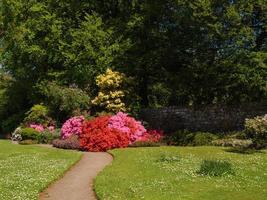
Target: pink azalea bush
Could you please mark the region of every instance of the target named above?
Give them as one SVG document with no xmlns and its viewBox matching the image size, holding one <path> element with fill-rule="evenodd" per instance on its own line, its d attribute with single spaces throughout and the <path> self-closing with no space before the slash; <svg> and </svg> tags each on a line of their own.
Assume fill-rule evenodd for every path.
<svg viewBox="0 0 267 200">
<path fill-rule="evenodd" d="M 84 116 L 76 116 L 67 120 L 63 125 L 61 129 L 61 135 L 62 139 L 64 139 L 68 138 L 73 135 L 80 135 L 82 132 L 82 126 L 85 120 Z"/>
<path fill-rule="evenodd" d="M 110 116 L 108 128 L 116 129 L 121 132 L 127 134 L 130 138 L 130 144 L 141 139 L 147 131 L 141 123 L 141 122 L 136 120 L 125 113 L 121 112 L 118 112 L 117 114 L 111 117 Z"/>
<path fill-rule="evenodd" d="M 34 129 L 40 133 L 44 132 L 46 129 L 50 131 L 49 132 L 53 133 L 55 130 L 55 126 L 51 125 L 47 127 L 43 126 L 45 125 L 39 124 L 30 124 L 29 127 Z"/>
<path fill-rule="evenodd" d="M 41 124 L 30 124 L 30 128 L 32 128 L 39 132 L 43 132 L 45 129 L 43 125 Z"/>
</svg>

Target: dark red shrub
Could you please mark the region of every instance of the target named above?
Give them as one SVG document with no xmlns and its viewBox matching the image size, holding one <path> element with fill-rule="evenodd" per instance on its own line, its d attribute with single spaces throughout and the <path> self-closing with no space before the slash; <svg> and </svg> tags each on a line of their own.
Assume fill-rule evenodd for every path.
<svg viewBox="0 0 267 200">
<path fill-rule="evenodd" d="M 80 144 L 79 139 L 77 135 L 72 135 L 72 136 L 66 139 L 56 139 L 52 141 L 52 145 L 57 148 L 68 149 L 73 149 L 77 150 L 80 149 Z"/>
<path fill-rule="evenodd" d="M 108 127 L 110 116 L 101 116 L 89 121 L 88 121 L 84 123 L 82 132 L 80 135 L 80 145 L 83 150 L 96 152 L 101 151 L 106 151 L 110 149 L 127 147 L 129 143 L 130 139 L 128 135 L 116 129 L 110 128 Z"/>
<path fill-rule="evenodd" d="M 137 141 L 149 142 L 153 142 L 157 143 L 158 142 L 162 139 L 163 135 L 163 131 L 161 130 L 148 130 L 147 132 L 143 134 L 143 136 Z"/>
</svg>

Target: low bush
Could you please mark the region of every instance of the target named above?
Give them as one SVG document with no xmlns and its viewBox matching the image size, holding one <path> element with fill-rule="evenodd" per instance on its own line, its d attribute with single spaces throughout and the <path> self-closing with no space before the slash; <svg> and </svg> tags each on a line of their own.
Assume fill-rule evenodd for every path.
<svg viewBox="0 0 267 200">
<path fill-rule="evenodd" d="M 221 176 L 225 175 L 234 174 L 234 172 L 232 168 L 232 164 L 227 161 L 217 160 L 203 160 L 200 167 L 199 171 L 197 171 L 198 174 L 208 176 Z"/>
<path fill-rule="evenodd" d="M 219 137 L 209 132 L 195 132 L 193 133 L 186 130 L 180 130 L 176 132 L 165 138 L 165 142 L 169 145 L 184 146 L 193 146 L 210 145 L 213 143 L 211 142 Z"/>
<path fill-rule="evenodd" d="M 252 148 L 246 147 L 242 147 L 236 146 L 238 147 L 233 147 L 226 150 L 228 152 L 234 153 L 245 154 L 249 154 L 257 153 L 261 152 Z"/>
<path fill-rule="evenodd" d="M 61 135 L 62 139 L 65 139 L 73 135 L 80 135 L 82 132 L 82 126 L 84 122 L 85 119 L 84 116 L 76 116 L 67 120 L 63 125 L 61 129 Z"/>
<path fill-rule="evenodd" d="M 38 143 L 45 144 L 51 144 L 53 140 L 58 139 L 60 138 L 60 134 L 58 130 L 56 131 L 51 132 L 47 129 L 45 130 L 41 133 L 39 134 L 37 138 L 38 142 Z"/>
<path fill-rule="evenodd" d="M 21 132 L 22 128 L 21 127 L 17 127 L 19 128 L 16 128 L 14 132 L 12 132 L 11 136 L 11 140 L 14 141 L 21 141 L 22 139 Z"/>
<path fill-rule="evenodd" d="M 111 116 L 108 123 L 108 127 L 112 129 L 115 129 L 123 133 L 128 135 L 130 138 L 130 143 L 132 143 L 139 140 L 142 140 L 147 131 L 144 127 L 141 122 L 136 120 L 132 117 L 128 116 L 127 114 L 122 112 L 119 112 L 115 115 Z"/>
<path fill-rule="evenodd" d="M 57 148 L 68 149 L 79 150 L 80 148 L 80 143 L 79 139 L 77 135 L 72 135 L 72 136 L 66 139 L 56 139 L 52 141 L 52 145 Z"/>
<path fill-rule="evenodd" d="M 159 147 L 160 145 L 160 143 L 149 141 L 137 141 L 129 145 L 129 147 Z"/>
<path fill-rule="evenodd" d="M 215 135 L 211 133 L 205 132 L 196 132 L 193 140 L 192 143 L 195 146 L 210 145 L 211 145 L 213 140 L 217 139 L 218 137 Z"/>
<path fill-rule="evenodd" d="M 117 129 L 113 128 L 110 128 L 109 125 L 110 116 L 101 116 L 86 122 L 85 121 L 82 132 L 80 135 L 80 145 L 83 150 L 90 151 L 106 151 L 110 149 L 127 147 L 129 144 L 130 139 L 128 134 L 126 134 Z"/>
<path fill-rule="evenodd" d="M 87 151 L 106 151 L 110 149 L 127 147 L 129 144 L 133 144 L 133 146 L 145 145 L 146 146 L 151 146 L 160 141 L 162 137 L 163 133 L 162 131 L 153 130 L 147 131 L 141 123 L 142 122 L 138 121 L 124 113 L 120 112 L 113 116 L 107 115 L 103 115 L 95 118 L 91 120 L 85 122 L 83 125 L 82 133 L 80 134 L 81 148 Z"/>
<path fill-rule="evenodd" d="M 38 138 L 40 134 L 39 132 L 32 128 L 22 128 L 20 132 L 22 139 L 23 140 L 38 140 Z"/>
<path fill-rule="evenodd" d="M 60 139 L 61 137 L 61 129 L 56 129 L 53 131 L 53 135 L 55 139 Z"/>
<path fill-rule="evenodd" d="M 220 139 L 214 140 L 213 139 L 212 144 L 216 146 L 230 147 L 234 147 L 247 148 L 251 146 L 252 145 L 252 141 L 250 140 L 243 140 L 231 138 L 227 138 L 229 139 Z"/>
<path fill-rule="evenodd" d="M 143 136 L 139 138 L 136 142 L 139 141 L 147 142 L 158 143 L 163 139 L 163 136 L 164 134 L 162 130 L 148 130 L 147 132 L 143 133 Z"/>
<path fill-rule="evenodd" d="M 259 149 L 267 147 L 267 114 L 264 116 L 259 116 L 252 119 L 246 119 L 245 122 L 245 132 L 248 138 L 250 138 L 253 142 L 253 147 L 257 149 Z"/>
<path fill-rule="evenodd" d="M 43 125 L 39 124 L 30 124 L 29 127 L 34 129 L 39 132 L 43 132 L 45 129 L 45 127 Z"/>
<path fill-rule="evenodd" d="M 165 137 L 165 141 L 167 144 L 167 145 L 184 146 L 188 145 L 193 141 L 194 135 L 195 134 L 193 134 L 187 130 L 179 130 Z"/>
<path fill-rule="evenodd" d="M 231 131 L 233 132 L 229 132 L 223 135 L 223 138 L 230 138 L 243 140 L 247 139 L 247 135 L 246 135 L 245 131 Z"/>
</svg>

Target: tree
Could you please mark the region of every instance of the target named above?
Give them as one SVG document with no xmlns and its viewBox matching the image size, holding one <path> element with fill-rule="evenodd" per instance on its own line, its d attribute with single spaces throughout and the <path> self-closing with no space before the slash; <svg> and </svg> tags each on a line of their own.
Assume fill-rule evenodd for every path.
<svg viewBox="0 0 267 200">
<path fill-rule="evenodd" d="M 192 104 L 197 105 L 216 103 L 238 103 L 252 101 L 258 101 L 266 97 L 266 61 L 266 25 L 266 3 L 260 0 L 256 1 L 231 1 L 227 0 L 219 1 L 208 0 L 186 1 L 141 1 L 130 9 L 131 17 L 125 17 L 127 21 L 123 23 L 125 37 L 129 37 L 132 42 L 132 46 L 126 53 L 124 61 L 128 67 L 123 69 L 125 73 L 135 74 L 139 81 L 139 93 L 143 100 L 143 105 L 147 106 L 151 104 L 148 97 L 153 95 L 153 89 L 155 85 L 162 85 L 162 91 L 169 91 L 168 105 Z M 119 32 L 123 29 L 118 27 Z"/>
<path fill-rule="evenodd" d="M 92 0 L 82 1 L 68 0 L 64 1 L 54 0 L 2 0 L 0 19 L 0 38 L 2 49 L 1 60 L 4 70 L 12 76 L 16 93 L 11 93 L 6 97 L 20 100 L 10 114 L 14 114 L 22 109 L 28 109 L 34 104 L 39 103 L 45 99 L 32 97 L 36 94 L 35 85 L 45 80 L 56 81 L 67 87 L 74 85 L 83 90 L 91 97 L 96 94 L 95 78 L 109 67 L 126 75 L 133 77 L 136 82 L 135 92 L 141 97 L 141 105 L 145 107 L 150 106 L 155 107 L 175 105 L 193 105 L 241 103 L 265 100 L 267 96 L 266 63 L 267 51 L 266 26 L 267 6 L 265 0 L 174 0 L 157 1 L 147 0 L 133 0 L 129 1 L 115 0 L 98 1 Z M 50 74 L 58 74 L 53 78 Z"/>
</svg>

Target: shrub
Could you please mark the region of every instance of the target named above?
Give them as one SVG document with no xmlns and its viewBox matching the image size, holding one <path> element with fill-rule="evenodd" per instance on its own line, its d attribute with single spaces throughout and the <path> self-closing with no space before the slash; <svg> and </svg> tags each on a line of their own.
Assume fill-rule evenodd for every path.
<svg viewBox="0 0 267 200">
<path fill-rule="evenodd" d="M 56 139 L 52 141 L 52 145 L 57 148 L 68 149 L 72 149 L 76 150 L 80 149 L 80 143 L 79 139 L 77 135 L 73 135 L 68 138 L 66 139 Z"/>
<path fill-rule="evenodd" d="M 62 118 L 62 117 L 66 119 L 66 116 L 69 117 L 74 115 L 74 113 L 81 112 L 89 109 L 90 107 L 90 98 L 86 92 L 76 87 L 70 87 L 58 85 L 58 84 L 54 82 L 49 82 L 51 83 L 44 83 L 39 86 L 41 91 L 45 98 L 47 104 L 55 116 Z"/>
<path fill-rule="evenodd" d="M 223 135 L 224 138 L 230 138 L 243 140 L 247 139 L 247 136 L 244 130 L 242 131 L 235 131 L 229 132 Z"/>
<path fill-rule="evenodd" d="M 150 141 L 137 141 L 129 145 L 129 147 L 158 147 L 161 145 L 159 143 Z"/>
<path fill-rule="evenodd" d="M 264 116 L 259 116 L 252 119 L 246 119 L 245 122 L 245 131 L 247 135 L 247 137 L 252 139 L 253 143 L 253 146 L 258 149 L 263 148 L 267 146 L 267 114 Z"/>
<path fill-rule="evenodd" d="M 27 112 L 26 113 L 26 117 L 24 119 L 24 123 L 27 124 L 41 124 L 45 126 L 47 126 L 52 123 L 52 119 L 48 116 L 49 111 L 47 107 L 43 105 L 39 104 L 36 105 L 35 105 Z"/>
<path fill-rule="evenodd" d="M 38 140 L 38 138 L 40 134 L 39 132 L 32 128 L 22 128 L 21 130 L 21 134 L 22 140 Z"/>
<path fill-rule="evenodd" d="M 252 153 L 261 152 L 252 148 L 244 147 L 232 147 L 232 148 L 225 150 L 228 152 L 234 153 L 245 154 L 254 154 Z"/>
<path fill-rule="evenodd" d="M 60 139 L 61 137 L 61 129 L 56 129 L 52 132 L 53 134 L 55 139 Z"/>
<path fill-rule="evenodd" d="M 229 139 L 220 139 L 214 140 L 213 139 L 212 144 L 216 146 L 233 147 L 247 148 L 251 146 L 252 145 L 252 141 L 250 140 L 243 140 L 231 138 L 227 138 Z"/>
<path fill-rule="evenodd" d="M 115 72 L 110 69 L 107 69 L 105 73 L 101 75 L 99 75 L 96 79 L 96 83 L 99 88 L 99 92 L 97 97 L 91 102 L 94 104 L 103 107 L 109 112 L 113 112 L 115 113 L 121 111 L 125 112 L 126 111 L 126 107 L 124 102 L 123 101 L 124 95 L 125 97 L 125 93 L 122 89 L 122 85 L 125 78 L 125 76 L 123 73 Z"/>
<path fill-rule="evenodd" d="M 16 128 L 14 132 L 12 132 L 11 136 L 11 140 L 14 141 L 21 141 L 22 140 L 21 131 L 22 130 L 21 127 L 17 127 L 19 128 Z"/>
<path fill-rule="evenodd" d="M 194 139 L 194 134 L 190 132 L 187 130 L 179 130 L 166 137 L 165 138 L 166 143 L 169 145 L 185 146 L 191 144 Z"/>
<path fill-rule="evenodd" d="M 39 132 L 43 132 L 45 129 L 43 125 L 39 124 L 30 124 L 30 126 L 29 127 L 34 129 Z"/>
<path fill-rule="evenodd" d="M 129 116 L 126 113 L 120 112 L 115 115 L 111 117 L 110 118 L 109 120 L 108 127 L 112 129 L 115 129 L 126 134 L 130 137 L 130 143 L 132 143 L 136 141 L 141 140 L 145 133 L 146 133 L 146 129 L 144 127 L 140 122 Z"/>
<path fill-rule="evenodd" d="M 199 171 L 197 171 L 198 174 L 210 176 L 221 176 L 230 174 L 234 174 L 231 163 L 227 162 L 229 161 L 215 160 L 203 160 L 200 167 Z"/>
<path fill-rule="evenodd" d="M 134 144 L 131 146 L 155 146 L 154 142 L 155 143 L 159 142 L 162 137 L 163 132 L 154 130 L 147 131 L 140 122 L 131 117 L 124 113 L 120 112 L 113 116 L 103 115 L 88 121 L 84 123 L 81 135 L 80 133 L 81 146 L 84 150 L 91 151 L 104 151 L 115 148 L 126 147 L 130 144 Z"/>
<path fill-rule="evenodd" d="M 84 122 L 85 119 L 84 116 L 76 116 L 67 120 L 63 125 L 61 129 L 61 135 L 62 139 L 65 139 L 73 135 L 80 135 L 82 132 L 82 126 Z"/>
<path fill-rule="evenodd" d="M 215 135 L 211 133 L 205 132 L 196 132 L 193 140 L 192 143 L 195 146 L 210 145 L 211 145 L 213 140 L 217 139 L 218 137 Z"/>
<path fill-rule="evenodd" d="M 218 136 L 208 132 L 198 132 L 192 133 L 187 130 L 180 130 L 174 133 L 169 136 L 167 136 L 166 135 L 165 140 L 168 145 L 171 145 L 186 146 L 188 145 L 192 146 L 211 145 L 213 140 L 218 138 Z"/>
<path fill-rule="evenodd" d="M 144 133 L 141 137 L 137 139 L 137 141 L 144 142 L 158 143 L 161 140 L 163 136 L 163 131 L 161 130 L 148 130 L 148 131 Z"/>
<path fill-rule="evenodd" d="M 47 144 L 51 144 L 54 139 L 58 139 L 60 138 L 60 134 L 57 134 L 59 133 L 54 131 L 52 132 L 47 129 L 45 130 L 41 133 L 39 135 L 37 139 L 38 141 L 38 143 Z"/>
<path fill-rule="evenodd" d="M 114 128 L 110 128 L 109 125 L 110 116 L 101 116 L 89 121 L 88 121 L 84 123 L 82 132 L 80 135 L 80 145 L 83 150 L 90 151 L 106 151 L 110 149 L 127 147 L 129 143 L 129 139 L 130 139 L 128 134 L 125 134 L 119 130 Z"/>
</svg>

